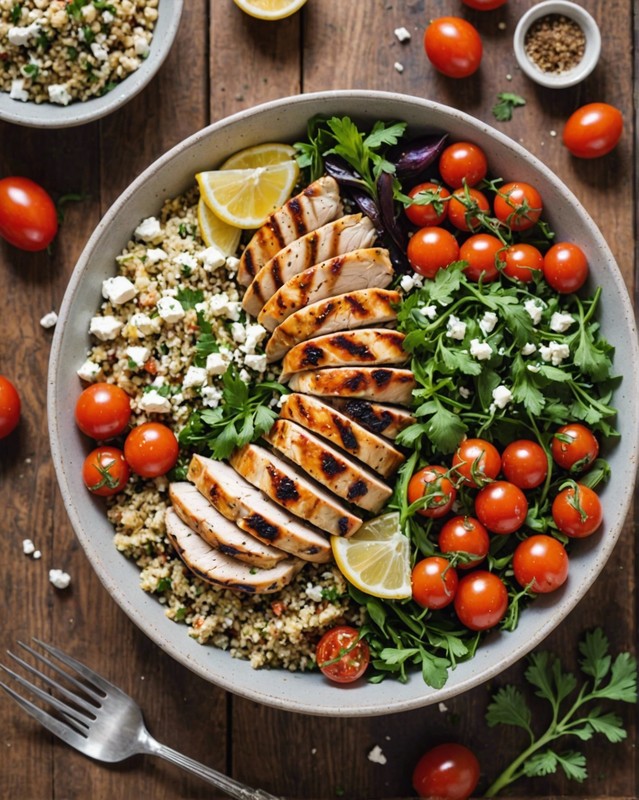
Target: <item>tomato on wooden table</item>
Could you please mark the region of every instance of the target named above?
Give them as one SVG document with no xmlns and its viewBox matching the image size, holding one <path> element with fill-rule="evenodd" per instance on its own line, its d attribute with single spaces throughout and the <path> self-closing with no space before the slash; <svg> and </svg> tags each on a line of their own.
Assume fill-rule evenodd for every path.
<svg viewBox="0 0 639 800">
<path fill-rule="evenodd" d="M 444 149 L 441 153 L 438 166 L 443 181 L 453 189 L 461 188 L 465 185 L 473 187 L 486 177 L 488 170 L 487 159 L 483 150 L 478 146 L 469 142 L 455 142 Z"/>
<path fill-rule="evenodd" d="M 528 490 L 540 486 L 544 481 L 548 473 L 548 458 L 543 448 L 536 441 L 520 439 L 509 444 L 502 453 L 502 471 L 507 480 L 521 489 Z"/>
<path fill-rule="evenodd" d="M 566 535 L 572 538 L 583 538 L 591 535 L 600 527 L 603 517 L 601 502 L 596 492 L 582 484 L 577 483 L 562 490 L 554 499 L 551 511 L 553 519 L 559 530 Z"/>
<path fill-rule="evenodd" d="M 331 680 L 338 683 L 351 683 L 361 677 L 367 669 L 370 659 L 370 650 L 366 641 L 361 638 L 358 630 L 348 626 L 338 626 L 330 630 L 321 637 L 316 649 L 316 659 L 319 668 L 324 675 Z"/>
<path fill-rule="evenodd" d="M 132 470 L 141 477 L 152 478 L 164 475 L 175 466 L 179 453 L 179 447 L 178 442 L 172 430 L 163 424 L 154 422 L 148 422 L 134 427 L 128 434 L 124 444 L 124 456 Z"/>
<path fill-rule="evenodd" d="M 422 201 L 406 206 L 405 211 L 406 216 L 413 224 L 422 227 L 439 225 L 447 216 L 447 205 L 445 201 L 450 196 L 450 192 L 442 185 L 432 182 L 424 182 L 413 187 L 408 193 L 409 197 Z"/>
<path fill-rule="evenodd" d="M 448 203 L 448 218 L 450 223 L 459 230 L 467 232 L 476 230 L 480 224 L 480 213 L 490 213 L 490 204 L 485 194 L 474 188 L 465 187 L 454 190 Z"/>
<path fill-rule="evenodd" d="M 0 375 L 0 439 L 7 437 L 17 426 L 19 422 L 21 413 L 21 402 L 19 394 L 13 383 L 9 379 L 4 376 Z"/>
<path fill-rule="evenodd" d="M 478 488 L 483 486 L 496 478 L 501 470 L 501 457 L 496 447 L 489 441 L 479 438 L 467 438 L 460 443 L 452 458 L 452 470 L 462 478 L 464 483 L 472 488 Z"/>
<path fill-rule="evenodd" d="M 597 102 L 583 105 L 570 116 L 565 124 L 563 132 L 563 142 L 573 156 L 587 159 L 599 157 L 607 154 L 615 148 L 621 137 L 623 129 L 623 118 L 621 112 L 613 106 L 606 103 Z"/>
<path fill-rule="evenodd" d="M 47 192 L 32 180 L 22 177 L 7 177 L 0 180 L 0 235 L 13 246 L 28 251 L 38 251 L 46 248 L 53 241 L 58 229 L 58 219 L 55 205 Z"/>
<path fill-rule="evenodd" d="M 441 552 L 446 554 L 461 553 L 476 557 L 454 563 L 457 568 L 463 570 L 476 566 L 487 556 L 490 543 L 489 535 L 485 527 L 475 518 L 468 516 L 456 516 L 446 522 L 439 533 L 438 546 Z"/>
<path fill-rule="evenodd" d="M 99 382 L 90 385 L 81 393 L 76 403 L 75 414 L 76 423 L 82 432 L 97 440 L 105 440 L 121 434 L 126 428 L 129 422 L 131 414 L 131 407 L 129 395 L 117 385 L 104 382 Z"/>
<path fill-rule="evenodd" d="M 535 187 L 527 183 L 521 182 L 509 182 L 500 187 L 494 199 L 493 206 L 495 217 L 515 231 L 522 231 L 533 227 L 539 219 L 543 210 L 543 204 L 541 196 Z"/>
<path fill-rule="evenodd" d="M 569 568 L 569 561 L 567 553 L 563 545 L 556 539 L 548 535 L 540 534 L 531 536 L 521 542 L 515 550 L 513 557 L 513 569 L 516 581 L 523 587 L 530 586 L 532 591 L 536 593 L 548 593 L 556 590 L 567 580 Z"/>
<path fill-rule="evenodd" d="M 437 465 L 423 467 L 410 478 L 407 491 L 409 505 L 426 496 L 425 505 L 419 509 L 417 513 L 428 518 L 439 518 L 446 515 L 450 510 L 457 496 L 457 492 L 444 467 Z"/>
<path fill-rule="evenodd" d="M 599 455 L 599 445 L 597 439 L 589 428 L 579 423 L 571 423 L 559 428 L 552 437 L 551 444 L 551 452 L 554 460 L 561 467 L 572 472 L 582 472 L 588 469 Z"/>
<path fill-rule="evenodd" d="M 424 44 L 426 55 L 436 69 L 448 77 L 457 78 L 467 77 L 476 72 L 480 65 L 483 49 L 481 38 L 474 26 L 462 18 L 449 16 L 432 20 L 426 29 L 424 37 Z"/>
<path fill-rule="evenodd" d="M 479 233 L 469 237 L 460 247 L 460 258 L 467 262 L 468 266 L 463 271 L 469 279 L 477 282 L 481 279 L 485 283 L 491 282 L 498 278 L 499 272 L 497 265 L 498 255 L 504 246 L 497 237 L 488 234 Z"/>
<path fill-rule="evenodd" d="M 558 242 L 548 249 L 544 257 L 543 270 L 544 278 L 553 289 L 562 295 L 578 291 L 583 285 L 588 277 L 589 267 L 585 254 L 577 245 L 567 242 Z"/>
<path fill-rule="evenodd" d="M 93 450 L 86 458 L 83 465 L 82 474 L 85 485 L 92 493 L 101 496 L 111 496 L 120 492 L 128 482 L 130 475 L 130 469 L 125 459 L 124 454 L 118 447 L 102 446 Z"/>
<path fill-rule="evenodd" d="M 523 525 L 528 511 L 528 502 L 522 490 L 511 482 L 500 480 L 488 484 L 480 490 L 475 499 L 475 514 L 482 524 L 491 532 L 504 535 L 513 533 Z"/>
<path fill-rule="evenodd" d="M 437 556 L 431 556 L 416 562 L 411 574 L 412 592 L 413 599 L 423 608 L 434 609 L 444 608 L 453 602 L 458 583 L 457 572 L 447 559 Z"/>
<path fill-rule="evenodd" d="M 519 280 L 526 283 L 531 282 L 534 278 L 536 273 L 542 273 L 544 261 L 542 253 L 534 246 L 526 243 L 518 243 L 509 246 L 500 253 L 498 257 L 503 266 L 503 271 L 508 277 Z"/>
<path fill-rule="evenodd" d="M 414 270 L 425 277 L 434 278 L 439 269 L 444 268 L 459 258 L 459 246 L 454 236 L 448 231 L 443 228 L 435 226 L 423 227 L 414 233 L 409 240 L 407 251 L 408 260 Z"/>
<path fill-rule="evenodd" d="M 445 743 L 436 746 L 425 753 L 416 764 L 412 777 L 412 784 L 419 797 L 431 800 L 435 797 L 439 800 L 467 800 L 473 793 L 480 778 L 480 765 L 473 752 L 464 746 L 456 743 Z"/>
<path fill-rule="evenodd" d="M 469 629 L 477 631 L 490 629 L 499 623 L 505 615 L 508 605 L 508 593 L 505 585 L 501 579 L 493 573 L 482 570 L 477 570 L 467 575 L 460 580 L 454 600 L 454 609 L 460 621 Z"/>
</svg>

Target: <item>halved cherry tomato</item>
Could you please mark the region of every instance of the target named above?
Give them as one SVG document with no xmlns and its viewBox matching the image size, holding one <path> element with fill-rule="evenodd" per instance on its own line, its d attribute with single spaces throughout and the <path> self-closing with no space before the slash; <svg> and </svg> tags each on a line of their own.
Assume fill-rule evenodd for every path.
<svg viewBox="0 0 639 800">
<path fill-rule="evenodd" d="M 544 277 L 550 286 L 558 292 L 564 294 L 576 292 L 582 287 L 588 276 L 589 269 L 586 257 L 582 250 L 575 244 L 567 242 L 558 242 L 548 249 L 544 257 L 543 271 Z"/>
<path fill-rule="evenodd" d="M 485 178 L 488 170 L 487 159 L 483 150 L 475 144 L 467 142 L 456 142 L 443 149 L 439 161 L 439 170 L 443 181 L 453 189 L 461 188 L 465 185 L 471 188 Z"/>
<path fill-rule="evenodd" d="M 570 116 L 565 124 L 563 132 L 563 142 L 572 155 L 582 158 L 596 158 L 607 154 L 613 150 L 619 142 L 623 129 L 623 118 L 621 112 L 616 108 L 606 103 L 596 102 L 585 105 L 578 109 Z"/>
<path fill-rule="evenodd" d="M 502 470 L 506 479 L 521 489 L 527 490 L 535 488 L 543 483 L 548 473 L 548 458 L 543 448 L 535 440 L 515 440 L 507 446 L 502 453 Z"/>
<path fill-rule="evenodd" d="M 515 550 L 513 557 L 513 569 L 516 581 L 523 587 L 531 586 L 531 590 L 536 593 L 549 593 L 560 587 L 567 579 L 569 567 L 569 560 L 564 546 L 556 539 L 547 535 L 540 534 L 531 536 L 521 542 Z"/>
<path fill-rule="evenodd" d="M 500 187 L 494 199 L 493 207 L 495 216 L 502 222 L 506 224 L 514 231 L 522 231 L 533 227 L 539 219 L 543 210 L 543 204 L 541 196 L 535 187 L 523 182 L 510 182 Z"/>
<path fill-rule="evenodd" d="M 425 505 L 417 511 L 421 515 L 430 518 L 440 518 L 448 513 L 456 498 L 457 492 L 451 480 L 447 475 L 447 470 L 439 465 L 425 467 L 416 472 L 410 479 L 407 492 L 409 505 L 426 495 L 427 499 Z"/>
<path fill-rule="evenodd" d="M 480 488 L 497 477 L 501 469 L 501 457 L 496 447 L 490 442 L 484 439 L 476 438 L 467 438 L 461 442 L 453 456 L 452 463 L 453 471 L 462 478 L 464 483 L 473 488 Z"/>
<path fill-rule="evenodd" d="M 130 470 L 123 453 L 120 449 L 108 446 L 102 446 L 93 450 L 86 458 L 83 465 L 82 474 L 85 485 L 92 493 L 101 496 L 112 496 L 121 491 L 127 483 L 130 476 Z"/>
<path fill-rule="evenodd" d="M 458 583 L 457 572 L 447 559 L 437 556 L 431 556 L 418 561 L 413 568 L 411 577 L 412 587 L 412 597 L 421 607 L 431 609 L 441 609 L 453 602 Z"/>
<path fill-rule="evenodd" d="M 429 750 L 417 762 L 412 775 L 412 784 L 419 797 L 428 800 L 467 800 L 473 793 L 480 778 L 480 765 L 474 753 L 462 745 L 455 743 L 443 743 Z"/>
<path fill-rule="evenodd" d="M 441 552 L 446 554 L 457 553 L 463 553 L 477 557 L 467 561 L 456 563 L 456 568 L 463 570 L 476 566 L 485 558 L 488 553 L 490 541 L 487 530 L 477 519 L 467 516 L 458 516 L 449 520 L 443 525 L 438 538 L 438 545 Z"/>
<path fill-rule="evenodd" d="M 179 453 L 179 446 L 176 438 L 172 430 L 161 423 L 149 422 L 134 427 L 127 436 L 124 445 L 124 452 L 125 458 L 133 471 L 142 477 L 153 478 L 166 474 L 176 464 Z"/>
<path fill-rule="evenodd" d="M 551 511 L 553 519 L 559 530 L 566 535 L 572 538 L 583 538 L 591 535 L 600 527 L 603 517 L 601 502 L 597 494 L 590 488 L 582 484 L 576 484 L 562 490 L 554 499 Z"/>
<path fill-rule="evenodd" d="M 448 218 L 451 224 L 460 230 L 465 231 L 469 231 L 476 230 L 480 223 L 479 212 L 489 213 L 490 209 L 490 205 L 486 196 L 477 189 L 464 187 L 453 192 L 448 204 Z"/>
<path fill-rule="evenodd" d="M 0 439 L 7 437 L 17 426 L 20 420 L 21 408 L 21 401 L 17 390 L 12 382 L 4 376 L 0 375 Z"/>
<path fill-rule="evenodd" d="M 472 24 L 461 18 L 449 16 L 432 20 L 426 29 L 424 37 L 424 44 L 426 55 L 436 69 L 448 77 L 457 78 L 464 78 L 470 76 L 479 68 L 483 50 L 482 42 L 479 34 Z"/>
<path fill-rule="evenodd" d="M 496 264 L 498 256 L 503 247 L 501 241 L 496 237 L 489 234 L 480 233 L 469 237 L 460 247 L 460 259 L 466 261 L 469 265 L 463 271 L 470 280 L 477 281 L 482 280 L 485 284 L 493 281 L 500 275 Z"/>
<path fill-rule="evenodd" d="M 405 212 L 409 220 L 414 224 L 421 227 L 438 225 L 447 217 L 447 205 L 445 201 L 450 195 L 449 191 L 441 185 L 433 182 L 425 182 L 413 187 L 408 193 L 409 197 L 414 198 L 419 195 L 421 199 L 429 201 L 421 204 L 415 203 L 406 207 Z"/>
<path fill-rule="evenodd" d="M 532 281 L 536 272 L 541 273 L 543 269 L 543 257 L 540 251 L 535 247 L 526 243 L 518 243 L 509 246 L 499 254 L 498 258 L 503 264 L 503 271 L 507 276 L 527 283 Z"/>
<path fill-rule="evenodd" d="M 366 641 L 360 637 L 359 631 L 349 626 L 339 626 L 333 628 L 323 635 L 316 648 L 316 660 L 319 668 L 324 675 L 331 680 L 338 683 L 349 683 L 353 682 L 362 676 L 366 670 L 370 660 L 370 650 Z"/>
<path fill-rule="evenodd" d="M 443 228 L 434 226 L 421 228 L 412 235 L 409 241 L 407 249 L 407 255 L 409 262 L 415 271 L 428 278 L 434 278 L 439 269 L 447 267 L 451 263 L 457 260 L 459 256 L 459 246 L 453 235 Z"/>
<path fill-rule="evenodd" d="M 475 512 L 477 517 L 486 527 L 489 531 L 499 534 L 510 534 L 517 530 L 524 524 L 528 510 L 528 503 L 524 494 L 519 487 L 507 481 L 494 481 L 481 489 L 475 499 Z"/>
<path fill-rule="evenodd" d="M 7 177 L 0 180 L 0 236 L 14 246 L 27 251 L 38 251 L 46 248 L 53 241 L 58 229 L 58 220 L 55 205 L 47 192 L 32 180 L 22 177 Z"/>
<path fill-rule="evenodd" d="M 131 408 L 129 395 L 117 385 L 104 382 L 89 385 L 80 395 L 76 403 L 75 414 L 76 423 L 82 432 L 97 440 L 105 440 L 121 434 L 128 425 L 131 414 Z"/>
<path fill-rule="evenodd" d="M 468 628 L 476 631 L 489 629 L 498 624 L 505 615 L 508 604 L 508 593 L 505 585 L 501 579 L 493 573 L 482 570 L 477 570 L 467 575 L 460 580 L 454 600 L 455 611 L 460 621 Z"/>
<path fill-rule="evenodd" d="M 561 467 L 572 472 L 582 472 L 588 469 L 597 457 L 599 452 L 599 443 L 590 429 L 579 423 L 571 423 L 559 428 L 555 433 L 551 441 L 551 452 L 554 460 Z"/>
</svg>

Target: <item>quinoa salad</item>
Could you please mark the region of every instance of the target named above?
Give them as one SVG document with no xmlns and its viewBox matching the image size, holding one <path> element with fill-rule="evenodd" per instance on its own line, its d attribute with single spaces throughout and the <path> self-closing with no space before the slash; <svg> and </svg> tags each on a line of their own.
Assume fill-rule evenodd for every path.
<svg viewBox="0 0 639 800">
<path fill-rule="evenodd" d="M 103 95 L 136 70 L 148 55 L 158 12 L 158 0 L 36 0 L 0 0 L 0 89 L 17 102 L 51 103 L 65 106 L 76 101 L 84 101 Z"/>
</svg>

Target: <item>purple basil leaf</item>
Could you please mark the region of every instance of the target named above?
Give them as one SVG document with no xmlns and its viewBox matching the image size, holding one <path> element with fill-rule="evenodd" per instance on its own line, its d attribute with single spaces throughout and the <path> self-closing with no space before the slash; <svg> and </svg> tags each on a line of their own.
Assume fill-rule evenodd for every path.
<svg viewBox="0 0 639 800">
<path fill-rule="evenodd" d="M 366 186 L 365 182 L 359 173 L 355 170 L 342 158 L 334 154 L 328 154 L 324 160 L 324 164 L 327 174 L 334 178 L 340 185 L 359 188 Z"/>
<path fill-rule="evenodd" d="M 428 135 L 420 137 L 395 148 L 387 154 L 388 160 L 395 165 L 397 177 L 401 180 L 415 178 L 425 171 L 438 157 L 443 149 L 449 134 L 442 135 Z"/>
<path fill-rule="evenodd" d="M 377 183 L 378 196 L 379 200 L 379 207 L 383 228 L 401 251 L 405 252 L 408 241 L 406 232 L 397 221 L 395 214 L 396 209 L 394 199 L 393 186 L 394 176 L 387 172 L 382 172 L 379 176 Z"/>
<path fill-rule="evenodd" d="M 366 216 L 370 218 L 379 234 L 383 232 L 384 228 L 379 209 L 377 203 L 369 194 L 358 187 L 358 188 L 348 188 L 348 196 L 355 202 L 358 207 Z"/>
</svg>

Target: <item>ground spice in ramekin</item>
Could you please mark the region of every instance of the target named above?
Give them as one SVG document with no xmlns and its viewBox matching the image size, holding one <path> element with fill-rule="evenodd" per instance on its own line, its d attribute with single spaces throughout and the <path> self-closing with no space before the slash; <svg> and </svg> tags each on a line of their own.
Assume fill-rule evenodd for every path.
<svg viewBox="0 0 639 800">
<path fill-rule="evenodd" d="M 585 51 L 586 39 L 582 28 L 573 20 L 563 15 L 557 14 L 550 14 L 537 20 L 530 28 L 526 34 L 524 44 L 526 54 L 538 68 L 545 72 L 560 73 L 567 71 L 577 66 L 583 57 Z"/>
</svg>

